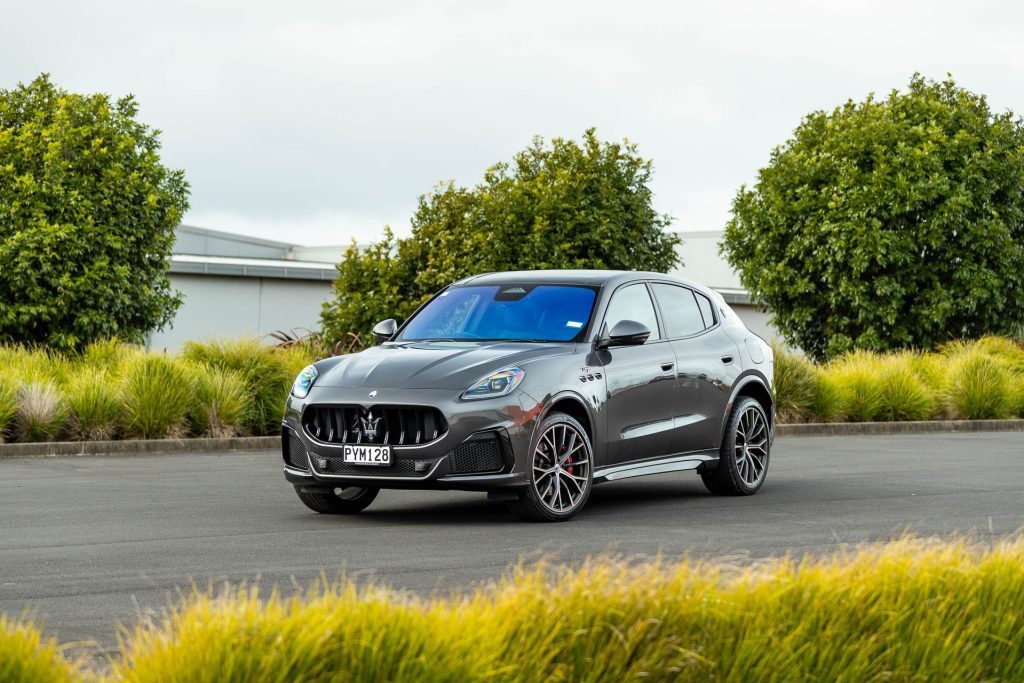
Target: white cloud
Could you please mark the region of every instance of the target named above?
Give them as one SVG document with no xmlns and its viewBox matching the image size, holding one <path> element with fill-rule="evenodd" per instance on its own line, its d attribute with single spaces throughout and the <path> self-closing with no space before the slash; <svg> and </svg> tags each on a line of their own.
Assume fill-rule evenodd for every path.
<svg viewBox="0 0 1024 683">
<path fill-rule="evenodd" d="M 994 107 L 1024 110 L 1024 57 L 1018 38 L 1024 7 L 1018 2 L 898 2 L 822 3 L 809 0 L 715 3 L 659 2 L 407 2 L 367 3 L 296 0 L 292 2 L 62 2 L 39 0 L 7 7 L 0 29 L 0 88 L 48 71 L 69 89 L 137 94 L 143 119 L 164 130 L 164 161 L 186 170 L 193 192 L 188 222 L 311 243 L 332 243 L 375 236 L 386 221 L 403 230 L 417 197 L 443 178 L 474 184 L 487 166 L 525 146 L 533 134 L 576 136 L 593 124 L 607 138 L 630 137 L 654 163 L 657 209 L 673 214 L 683 230 L 721 227 L 737 186 L 750 180 L 807 112 L 904 85 L 915 70 L 939 79 L 950 71 L 964 86 L 988 94 Z"/>
</svg>

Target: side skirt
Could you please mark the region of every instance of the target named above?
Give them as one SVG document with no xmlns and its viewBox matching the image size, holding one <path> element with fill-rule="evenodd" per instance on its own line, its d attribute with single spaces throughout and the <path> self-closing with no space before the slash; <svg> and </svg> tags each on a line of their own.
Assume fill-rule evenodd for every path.
<svg viewBox="0 0 1024 683">
<path fill-rule="evenodd" d="M 596 469 L 594 473 L 594 483 L 598 483 L 634 477 L 678 471 L 694 470 L 704 467 L 714 467 L 719 460 L 717 452 L 712 453 L 693 453 L 631 463 Z"/>
</svg>

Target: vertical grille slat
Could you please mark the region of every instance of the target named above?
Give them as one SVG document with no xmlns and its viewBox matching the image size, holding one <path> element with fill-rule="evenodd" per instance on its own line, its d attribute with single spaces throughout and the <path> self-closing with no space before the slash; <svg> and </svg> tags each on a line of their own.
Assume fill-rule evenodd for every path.
<svg viewBox="0 0 1024 683">
<path fill-rule="evenodd" d="M 447 429 L 445 418 L 436 408 L 412 406 L 372 406 L 315 404 L 306 407 L 303 414 L 302 423 L 306 433 L 317 440 L 329 443 L 368 443 L 398 445 L 419 445 L 431 442 L 443 436 Z M 379 420 L 375 434 L 368 436 L 361 420 L 369 417 L 370 410 Z"/>
</svg>

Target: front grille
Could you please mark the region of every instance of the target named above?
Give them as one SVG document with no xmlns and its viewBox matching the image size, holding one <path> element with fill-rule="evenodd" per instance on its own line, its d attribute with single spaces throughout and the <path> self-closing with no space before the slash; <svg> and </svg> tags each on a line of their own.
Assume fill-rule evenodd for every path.
<svg viewBox="0 0 1024 683">
<path fill-rule="evenodd" d="M 479 438 L 464 442 L 451 451 L 448 455 L 452 474 L 488 473 L 500 471 L 503 466 L 502 450 L 498 437 L 494 435 L 487 438 Z"/>
<path fill-rule="evenodd" d="M 303 426 L 310 435 L 321 442 L 341 444 L 368 443 L 398 445 L 418 445 L 428 443 L 441 437 L 447 430 L 447 423 L 439 410 L 430 407 L 398 406 L 375 406 L 368 408 L 356 405 L 311 405 L 303 412 Z"/>
<path fill-rule="evenodd" d="M 308 465 L 305 446 L 292 430 L 285 428 L 282 431 L 282 448 L 284 461 L 288 466 L 305 471 L 308 470 Z"/>
<path fill-rule="evenodd" d="M 397 460 L 390 466 L 378 466 L 356 465 L 349 463 L 345 463 L 341 457 L 328 457 L 313 455 L 313 461 L 317 473 L 334 475 L 363 476 L 412 477 L 423 477 L 431 471 L 439 459 L 437 458 L 425 460 Z"/>
</svg>

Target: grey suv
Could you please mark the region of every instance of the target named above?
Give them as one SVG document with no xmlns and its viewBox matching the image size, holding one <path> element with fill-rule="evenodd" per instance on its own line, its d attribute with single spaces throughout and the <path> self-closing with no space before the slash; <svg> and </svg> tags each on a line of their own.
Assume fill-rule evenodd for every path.
<svg viewBox="0 0 1024 683">
<path fill-rule="evenodd" d="M 523 518 L 539 521 L 566 521 L 584 506 L 594 484 L 650 474 L 696 469 L 711 494 L 750 495 L 765 481 L 774 430 L 771 347 L 745 327 L 719 294 L 696 283 L 658 273 L 568 270 L 495 273 L 466 278 L 437 293 L 401 325 L 385 319 L 372 331 L 379 345 L 359 353 L 325 359 L 306 368 L 295 381 L 287 405 L 281 441 L 285 476 L 306 506 L 320 513 L 357 513 L 370 504 L 381 488 L 478 490 L 505 502 Z"/>
</svg>

